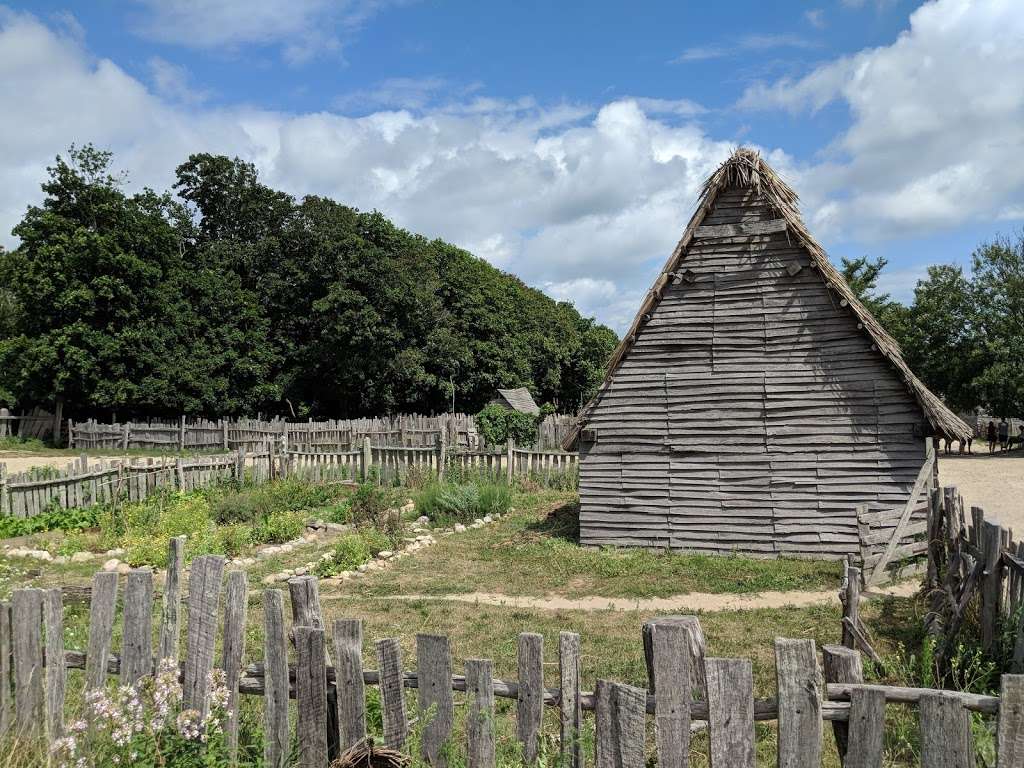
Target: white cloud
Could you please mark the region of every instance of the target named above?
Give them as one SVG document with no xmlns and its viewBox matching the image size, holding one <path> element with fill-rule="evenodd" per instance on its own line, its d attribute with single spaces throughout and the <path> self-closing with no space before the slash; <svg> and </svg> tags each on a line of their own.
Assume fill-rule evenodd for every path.
<svg viewBox="0 0 1024 768">
<path fill-rule="evenodd" d="M 46 166 L 71 143 L 91 143 L 114 150 L 117 167 L 129 170 L 131 187 L 169 188 L 175 167 L 194 151 L 220 152 L 253 160 L 267 183 L 294 193 L 327 195 L 365 210 L 377 208 L 411 230 L 448 239 L 541 287 L 622 328 L 629 322 L 657 267 L 668 255 L 691 213 L 701 181 L 727 156 L 733 145 L 709 138 L 686 117 L 701 110 L 693 102 L 625 98 L 597 107 L 569 103 L 540 106 L 532 99 L 500 100 L 480 96 L 424 108 L 375 111 L 358 117 L 331 112 L 288 114 L 243 107 L 213 107 L 185 102 L 192 91 L 183 72 L 153 61 L 154 88 L 149 88 L 108 60 L 94 58 L 80 41 L 59 34 L 31 15 L 6 13 L 0 16 L 0 102 L 8 106 L 0 135 L 5 151 L 0 157 L 0 224 L 5 245 L 15 244 L 7 234 L 30 202 L 39 201 Z M 435 90 L 429 83 L 406 83 L 409 93 Z"/>
<path fill-rule="evenodd" d="M 155 92 L 169 100 L 189 104 L 198 104 L 208 99 L 210 95 L 208 90 L 191 87 L 188 70 L 184 67 L 168 61 L 158 56 L 149 58 L 148 65 Z"/>
<path fill-rule="evenodd" d="M 809 49 L 820 47 L 818 43 L 796 35 L 784 34 L 748 34 L 729 41 L 692 47 L 685 50 L 670 63 L 683 63 L 736 56 L 746 53 L 764 51 L 782 48 Z"/>
<path fill-rule="evenodd" d="M 150 39 L 194 48 L 232 50 L 242 45 L 253 44 L 279 47 L 284 58 L 291 63 L 301 63 L 319 54 L 339 52 L 342 48 L 344 35 L 388 4 L 390 0 L 135 0 L 145 9 L 137 27 L 139 32 Z"/>
<path fill-rule="evenodd" d="M 820 8 L 815 8 L 804 11 L 804 17 L 807 22 L 817 29 L 822 29 L 827 25 L 824 16 L 824 10 Z"/>
<path fill-rule="evenodd" d="M 1024 151 L 1024 16 L 1015 0 L 937 0 L 924 4 L 911 15 L 909 27 L 893 44 L 867 50 L 821 65 L 802 78 L 749 87 L 739 104 L 750 109 L 784 109 L 800 115 L 838 101 L 849 109 L 852 123 L 825 152 L 821 163 L 804 169 L 800 179 L 807 199 L 843 234 L 867 239 L 920 234 L 979 220 L 989 221 L 1024 198 L 1024 165 L 1016 161 Z"/>
</svg>

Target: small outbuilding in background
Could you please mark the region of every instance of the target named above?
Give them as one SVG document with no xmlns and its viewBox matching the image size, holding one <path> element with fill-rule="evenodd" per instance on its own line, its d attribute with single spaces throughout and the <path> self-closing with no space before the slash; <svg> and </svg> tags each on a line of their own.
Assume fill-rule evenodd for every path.
<svg viewBox="0 0 1024 768">
<path fill-rule="evenodd" d="M 492 405 L 498 405 L 505 408 L 534 416 L 539 415 L 540 409 L 527 388 L 517 388 L 515 389 L 497 389 L 497 395 L 487 404 Z"/>
</svg>

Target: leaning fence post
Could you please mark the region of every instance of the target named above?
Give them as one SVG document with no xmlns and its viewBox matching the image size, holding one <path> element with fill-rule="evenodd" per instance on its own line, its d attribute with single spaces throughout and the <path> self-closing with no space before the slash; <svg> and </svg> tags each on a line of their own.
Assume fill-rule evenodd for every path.
<svg viewBox="0 0 1024 768">
<path fill-rule="evenodd" d="M 1003 568 L 1001 559 L 1002 529 L 998 524 L 986 521 L 983 527 L 983 548 L 982 553 L 985 560 L 985 570 L 981 587 L 982 606 L 981 617 L 982 649 L 991 655 L 995 650 L 998 638 L 996 629 L 1000 614 L 1000 605 L 1002 596 Z"/>
<path fill-rule="evenodd" d="M 856 646 L 854 631 L 859 625 L 859 611 L 861 570 L 850 565 L 848 561 L 844 561 L 844 569 L 843 616 L 850 619 L 849 626 L 844 620 L 842 627 L 842 644 L 846 647 L 852 649 Z"/>
</svg>

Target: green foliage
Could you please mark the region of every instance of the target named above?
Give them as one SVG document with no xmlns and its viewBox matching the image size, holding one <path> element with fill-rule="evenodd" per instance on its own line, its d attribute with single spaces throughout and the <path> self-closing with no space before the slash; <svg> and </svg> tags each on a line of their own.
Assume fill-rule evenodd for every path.
<svg viewBox="0 0 1024 768">
<path fill-rule="evenodd" d="M 349 517 L 352 523 L 358 526 L 368 526 L 384 530 L 394 531 L 400 522 L 396 507 L 400 506 L 401 498 L 395 489 L 381 486 L 371 477 L 367 482 L 361 483 L 349 500 Z"/>
<path fill-rule="evenodd" d="M 253 164 L 221 156 L 196 153 L 178 168 L 174 196 L 149 191 L 126 195 L 122 178 L 112 173 L 111 154 L 86 146 L 57 159 L 43 186 L 45 201 L 30 208 L 15 230 L 22 245 L 0 255 L 0 399 L 35 404 L 63 400 L 67 414 L 117 409 L 119 415 L 207 414 L 217 416 L 268 411 L 339 417 L 400 411 L 433 412 L 455 407 L 469 412 L 482 406 L 503 382 L 528 382 L 540 397 L 571 411 L 594 392 L 616 338 L 608 329 L 455 246 L 400 230 L 378 212 L 364 213 L 320 197 L 299 200 L 261 184 Z"/>
<path fill-rule="evenodd" d="M 275 510 L 265 514 L 253 527 L 249 543 L 256 544 L 268 543 L 272 544 L 283 543 L 297 538 L 303 532 L 306 515 L 300 511 Z"/>
<path fill-rule="evenodd" d="M 497 404 L 488 404 L 474 418 L 478 431 L 489 445 L 501 445 L 506 443 L 509 438 L 513 439 L 517 446 L 531 446 L 536 442 L 538 430 L 539 418 L 503 407 Z"/>
<path fill-rule="evenodd" d="M 36 438 L 22 438 L 18 436 L 7 436 L 0 439 L 0 451 L 14 451 L 37 452 L 45 450 L 46 446 L 42 441 Z"/>
<path fill-rule="evenodd" d="M 503 514 L 509 511 L 512 501 L 511 489 L 503 483 L 487 482 L 460 484 L 444 483 L 438 482 L 427 486 L 418 492 L 415 498 L 416 508 L 419 513 L 428 516 L 435 524 L 468 523 L 489 514 Z"/>
<path fill-rule="evenodd" d="M 47 531 L 58 530 L 71 532 L 85 530 L 96 526 L 98 521 L 98 507 L 63 509 L 53 502 L 40 514 L 28 518 L 0 517 L 0 539 L 24 536 Z"/>
</svg>

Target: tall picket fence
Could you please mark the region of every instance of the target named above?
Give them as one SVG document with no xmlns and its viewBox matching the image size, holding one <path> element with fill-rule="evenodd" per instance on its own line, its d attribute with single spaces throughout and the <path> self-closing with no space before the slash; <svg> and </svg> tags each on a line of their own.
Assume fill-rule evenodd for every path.
<svg viewBox="0 0 1024 768">
<path fill-rule="evenodd" d="M 169 421 L 128 422 L 103 424 L 93 420 L 67 422 L 67 444 L 69 448 L 115 450 L 163 450 L 171 452 L 195 450 L 227 451 L 242 448 L 252 452 L 269 443 L 277 445 L 281 448 L 313 452 L 358 448 L 367 436 L 375 446 L 430 448 L 440 440 L 452 448 L 473 451 L 485 449 L 484 441 L 477 432 L 473 416 L 466 414 L 447 414 L 428 416 L 411 414 L 387 417 L 299 422 L 282 420 L 236 419 L 209 420 L 180 418 Z M 557 450 L 576 424 L 576 416 L 552 413 L 539 426 L 535 450 Z"/>
<path fill-rule="evenodd" d="M 495 767 L 496 697 L 515 701 L 515 735 L 525 764 L 536 761 L 546 735 L 556 740 L 560 763 L 568 768 L 643 768 L 653 753 L 659 766 L 677 768 L 691 764 L 693 731 L 707 728 L 710 766 L 724 768 L 753 767 L 756 748 L 755 720 L 776 722 L 778 766 L 821 766 L 825 727 L 831 727 L 846 768 L 882 765 L 886 705 L 918 708 L 922 765 L 939 768 L 974 765 L 971 712 L 994 716 L 999 766 L 1024 765 L 1024 675 L 1003 675 L 1000 696 L 863 684 L 860 655 L 843 646 L 824 646 L 820 659 L 813 640 L 775 640 L 776 692 L 772 698 L 755 699 L 751 660 L 710 656 L 696 616 L 659 617 L 639 627 L 649 672 L 644 687 L 598 678 L 594 691 L 584 691 L 580 635 L 561 632 L 556 649 L 546 649 L 543 635 L 528 632 L 517 635 L 517 679 L 495 679 L 491 659 L 469 658 L 456 665 L 457 650 L 445 635 L 417 634 L 412 650 L 395 638 L 379 638 L 371 645 L 377 669 L 364 668 L 365 638 L 360 620 L 322 616 L 317 579 L 303 576 L 289 581 L 290 627 L 282 590 L 265 589 L 259 601 L 263 631 L 262 648 L 246 648 L 248 584 L 244 570 L 228 571 L 220 556 L 201 556 L 184 570 L 184 538 L 172 539 L 159 611 L 155 611 L 154 576 L 147 568 L 130 571 L 122 585 L 116 573 L 96 573 L 92 586 L 86 649 L 65 649 L 62 590 L 19 589 L 0 608 L 0 729 L 54 741 L 64 733 L 69 670 L 82 671 L 85 692 L 105 686 L 112 677 L 128 686 L 153 673 L 156 660 L 174 659 L 183 687 L 183 707 L 205 712 L 211 705 L 205 682 L 214 666 L 224 669 L 228 688 L 227 743 L 237 749 L 239 696 L 262 696 L 265 765 L 285 766 L 295 736 L 300 767 L 319 768 L 367 735 L 366 686 L 379 687 L 385 745 L 397 750 L 408 750 L 414 721 L 424 762 L 442 768 L 455 749 L 470 767 Z M 558 711 L 556 733 L 545 733 L 544 708 Z M 122 616 L 121 651 L 114 653 L 115 623 Z M 456 702 L 467 710 L 463 727 L 456 729 Z M 545 671 L 557 667 L 557 687 L 547 687 Z M 594 733 L 593 754 L 582 735 Z M 154 636 L 153 614 L 161 616 Z M 294 717 L 287 701 L 295 699 Z"/>
</svg>

